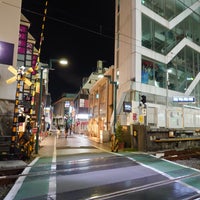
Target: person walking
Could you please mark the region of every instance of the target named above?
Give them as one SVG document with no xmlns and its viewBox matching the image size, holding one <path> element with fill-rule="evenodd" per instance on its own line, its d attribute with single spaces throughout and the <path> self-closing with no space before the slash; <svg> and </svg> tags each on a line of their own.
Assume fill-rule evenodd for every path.
<svg viewBox="0 0 200 200">
<path fill-rule="evenodd" d="M 61 135 L 61 131 L 59 126 L 58 125 L 57 132 L 57 139 L 59 139 Z"/>
<path fill-rule="evenodd" d="M 67 122 L 66 121 L 65 130 L 65 138 L 67 138 L 69 129 L 69 126 Z"/>
<path fill-rule="evenodd" d="M 72 129 L 72 125 L 70 125 L 69 128 L 69 133 L 71 136 Z"/>
</svg>

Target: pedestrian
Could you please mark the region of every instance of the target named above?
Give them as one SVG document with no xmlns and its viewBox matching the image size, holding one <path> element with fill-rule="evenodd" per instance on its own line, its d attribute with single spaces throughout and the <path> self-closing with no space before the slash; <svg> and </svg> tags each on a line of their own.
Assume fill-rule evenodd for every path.
<svg viewBox="0 0 200 200">
<path fill-rule="evenodd" d="M 69 132 L 71 136 L 72 129 L 72 125 L 69 126 Z"/>
<path fill-rule="evenodd" d="M 67 122 L 66 121 L 65 130 L 65 138 L 67 138 L 68 134 L 69 126 Z"/>
<path fill-rule="evenodd" d="M 49 132 L 50 128 L 50 123 L 47 123 L 47 132 Z"/>
<path fill-rule="evenodd" d="M 57 139 L 60 138 L 61 132 L 60 127 L 58 125 L 57 134 Z"/>
</svg>

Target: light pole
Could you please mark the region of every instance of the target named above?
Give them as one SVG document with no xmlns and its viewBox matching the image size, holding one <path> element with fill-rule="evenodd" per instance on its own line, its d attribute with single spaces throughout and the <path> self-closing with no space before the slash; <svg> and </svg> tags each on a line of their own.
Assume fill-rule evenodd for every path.
<svg viewBox="0 0 200 200">
<path fill-rule="evenodd" d="M 169 73 L 172 73 L 172 70 L 171 69 L 167 69 L 166 72 L 166 127 L 168 127 L 168 97 L 169 95 L 168 96 L 169 84 Z"/>
<path fill-rule="evenodd" d="M 166 111 L 168 107 L 168 93 L 169 79 L 169 73 L 167 69 L 166 76 Z"/>
<path fill-rule="evenodd" d="M 116 134 L 116 126 L 117 116 L 116 118 L 117 114 L 116 110 L 117 98 L 117 93 L 118 85 L 116 81 L 112 81 L 111 78 L 111 76 L 109 75 L 104 75 L 105 78 L 108 78 L 109 82 L 109 83 L 114 85 L 114 89 L 113 98 L 114 96 L 113 101 L 113 105 L 114 109 L 113 107 L 114 112 L 114 116 L 113 125 L 114 123 L 113 130 L 114 134 Z"/>
<path fill-rule="evenodd" d="M 41 127 L 41 110 L 42 100 L 43 90 L 42 92 L 43 88 L 43 70 L 45 69 L 49 69 L 49 65 L 47 64 L 39 63 L 40 71 L 40 87 L 39 100 L 38 105 L 37 120 L 38 120 L 37 125 L 36 140 L 35 149 L 35 153 L 38 154 L 39 144 L 39 135 Z"/>
<path fill-rule="evenodd" d="M 62 65 L 67 65 L 68 63 L 69 62 L 65 59 L 50 59 L 50 60 L 49 64 L 41 63 L 39 63 L 40 77 L 40 87 L 39 100 L 38 105 L 37 120 L 38 120 L 37 123 L 36 141 L 35 148 L 35 153 L 38 154 L 39 144 L 39 135 L 41 127 L 41 108 L 42 104 L 43 88 L 43 75 L 44 69 L 53 70 L 52 63 L 54 62 L 58 62 Z"/>
</svg>

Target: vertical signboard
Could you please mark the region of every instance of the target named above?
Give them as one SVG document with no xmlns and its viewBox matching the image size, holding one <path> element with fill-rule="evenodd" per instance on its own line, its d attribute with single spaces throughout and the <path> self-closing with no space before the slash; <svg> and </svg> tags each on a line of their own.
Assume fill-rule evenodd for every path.
<svg viewBox="0 0 200 200">
<path fill-rule="evenodd" d="M 19 39 L 18 52 L 20 54 L 25 54 L 26 52 L 27 38 L 28 31 L 28 27 L 23 25 L 20 25 Z"/>
</svg>

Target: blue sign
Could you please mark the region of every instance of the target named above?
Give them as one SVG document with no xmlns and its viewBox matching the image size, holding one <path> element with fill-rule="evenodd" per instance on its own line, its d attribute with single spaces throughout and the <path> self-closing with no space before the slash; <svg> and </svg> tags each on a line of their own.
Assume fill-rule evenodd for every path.
<svg viewBox="0 0 200 200">
<path fill-rule="evenodd" d="M 185 103 L 194 102 L 195 102 L 195 97 L 189 96 L 187 97 L 183 96 L 179 96 L 177 97 L 173 97 L 173 102 L 185 102 L 183 103 L 187 102 Z"/>
</svg>

